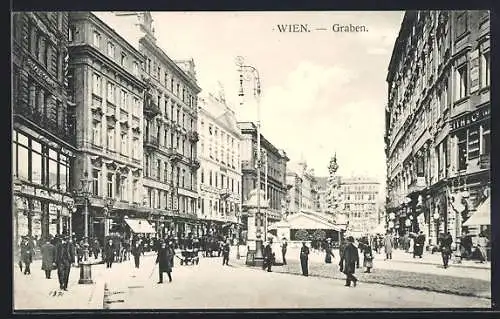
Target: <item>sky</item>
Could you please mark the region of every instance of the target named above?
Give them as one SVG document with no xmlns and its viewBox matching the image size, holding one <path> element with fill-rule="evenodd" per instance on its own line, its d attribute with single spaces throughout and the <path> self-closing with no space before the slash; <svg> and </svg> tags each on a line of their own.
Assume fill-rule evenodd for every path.
<svg viewBox="0 0 500 319">
<path fill-rule="evenodd" d="M 198 82 L 203 91 L 200 95 L 222 92 L 240 121 L 257 120 L 257 109 L 250 82 L 244 82 L 245 99 L 239 98 L 239 72 L 235 62 L 237 56 L 243 56 L 246 64 L 252 65 L 259 70 L 262 91 L 260 112 L 263 135 L 277 147 L 285 150 L 291 161 L 305 160 L 318 176 L 327 176 L 330 157 L 336 152 L 339 167 L 338 174 L 344 176 L 361 175 L 379 178 L 382 183 L 385 179 L 384 130 L 384 112 L 387 101 L 387 85 L 385 80 L 392 51 L 404 13 L 400 11 L 386 12 L 153 12 L 156 41 L 172 59 L 194 58 Z M 283 33 L 278 30 L 277 24 L 307 24 L 312 32 L 296 33 Z M 356 33 L 332 32 L 333 24 L 364 26 L 368 31 Z M 328 30 L 314 30 L 324 27 Z"/>
</svg>

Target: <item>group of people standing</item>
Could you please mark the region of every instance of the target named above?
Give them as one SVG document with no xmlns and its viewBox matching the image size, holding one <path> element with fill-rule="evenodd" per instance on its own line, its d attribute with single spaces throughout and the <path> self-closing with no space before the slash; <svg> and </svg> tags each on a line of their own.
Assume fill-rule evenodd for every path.
<svg viewBox="0 0 500 319">
<path fill-rule="evenodd" d="M 52 270 L 57 270 L 60 290 L 67 290 L 68 286 L 69 275 L 71 270 L 71 266 L 75 260 L 75 249 L 68 235 L 58 235 L 54 237 L 48 237 L 41 246 L 40 250 L 42 257 L 42 269 L 45 273 L 46 279 L 51 279 Z M 28 236 L 23 236 L 20 247 L 21 253 L 21 259 L 19 262 L 19 269 L 26 275 L 30 275 L 31 271 L 30 267 L 35 253 L 35 245 Z"/>
</svg>

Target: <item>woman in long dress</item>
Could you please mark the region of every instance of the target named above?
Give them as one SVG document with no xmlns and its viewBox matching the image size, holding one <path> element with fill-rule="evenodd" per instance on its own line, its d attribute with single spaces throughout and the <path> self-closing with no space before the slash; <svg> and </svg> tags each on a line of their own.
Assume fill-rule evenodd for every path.
<svg viewBox="0 0 500 319">
<path fill-rule="evenodd" d="M 414 240 L 412 236 L 409 241 L 409 246 L 408 253 L 412 254 L 414 251 Z"/>
</svg>

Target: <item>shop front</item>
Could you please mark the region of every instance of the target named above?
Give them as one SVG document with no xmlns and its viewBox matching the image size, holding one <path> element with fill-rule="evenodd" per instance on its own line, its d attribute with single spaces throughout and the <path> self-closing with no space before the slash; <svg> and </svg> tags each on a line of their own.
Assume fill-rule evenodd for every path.
<svg viewBox="0 0 500 319">
<path fill-rule="evenodd" d="M 37 240 L 41 240 L 58 235 L 71 232 L 71 223 L 73 203 L 73 199 L 65 194 L 51 192 L 31 185 L 19 184 L 14 191 L 13 202 L 13 227 L 15 243 L 19 244 L 22 236 L 29 236 Z"/>
</svg>

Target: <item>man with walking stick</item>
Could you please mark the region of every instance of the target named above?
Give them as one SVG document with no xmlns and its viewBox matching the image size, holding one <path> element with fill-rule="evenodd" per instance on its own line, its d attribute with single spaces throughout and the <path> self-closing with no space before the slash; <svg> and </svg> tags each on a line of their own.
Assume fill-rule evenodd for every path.
<svg viewBox="0 0 500 319">
<path fill-rule="evenodd" d="M 156 264 L 159 264 L 159 280 L 158 284 L 164 283 L 163 282 L 163 272 L 167 272 L 168 278 L 169 278 L 169 282 L 172 282 L 171 272 L 172 272 L 173 257 L 175 253 L 172 247 L 164 242 L 162 242 L 157 254 Z"/>
</svg>

